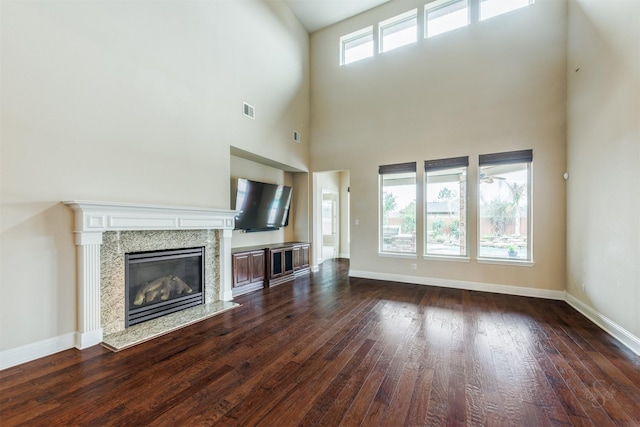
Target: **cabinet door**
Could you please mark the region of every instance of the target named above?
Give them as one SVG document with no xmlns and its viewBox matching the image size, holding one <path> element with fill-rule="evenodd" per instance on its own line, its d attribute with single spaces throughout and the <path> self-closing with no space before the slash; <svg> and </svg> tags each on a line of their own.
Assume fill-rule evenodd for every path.
<svg viewBox="0 0 640 427">
<path fill-rule="evenodd" d="M 251 283 L 255 282 L 264 281 L 265 275 L 265 251 L 255 251 L 251 253 L 250 265 L 250 269 Z"/>
<path fill-rule="evenodd" d="M 283 273 L 285 274 L 289 274 L 293 272 L 294 271 L 293 254 L 293 248 L 289 248 L 284 250 L 283 255 Z"/>
<path fill-rule="evenodd" d="M 269 279 L 273 279 L 279 277 L 283 275 L 283 267 L 284 249 L 274 249 L 270 251 L 270 268 Z"/>
<path fill-rule="evenodd" d="M 293 250 L 293 263 L 294 271 L 296 271 L 300 269 L 302 264 L 301 251 L 301 247 L 294 247 Z"/>
<path fill-rule="evenodd" d="M 310 247 L 309 245 L 305 245 L 300 247 L 300 267 L 302 268 L 306 268 L 310 266 Z"/>
<path fill-rule="evenodd" d="M 241 286 L 247 284 L 251 282 L 250 265 L 250 253 L 238 253 L 232 255 L 233 271 L 233 287 Z"/>
</svg>

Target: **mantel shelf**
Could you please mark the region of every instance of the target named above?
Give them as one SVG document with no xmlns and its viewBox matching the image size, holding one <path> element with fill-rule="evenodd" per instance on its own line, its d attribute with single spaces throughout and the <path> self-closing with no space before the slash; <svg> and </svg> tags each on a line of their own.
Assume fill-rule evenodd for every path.
<svg viewBox="0 0 640 427">
<path fill-rule="evenodd" d="M 85 201 L 68 201 L 64 203 L 75 211 L 75 232 L 93 232 L 142 230 L 176 230 L 199 229 L 222 229 L 233 230 L 236 211 L 230 210 L 154 205 Z"/>
</svg>

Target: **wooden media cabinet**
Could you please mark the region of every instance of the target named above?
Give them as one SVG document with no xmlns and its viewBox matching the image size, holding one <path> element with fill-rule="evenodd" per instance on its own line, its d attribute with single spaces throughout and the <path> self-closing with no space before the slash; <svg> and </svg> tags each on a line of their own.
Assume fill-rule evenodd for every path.
<svg viewBox="0 0 640 427">
<path fill-rule="evenodd" d="M 296 277 L 310 272 L 310 244 L 303 242 L 287 242 L 283 243 L 236 248 L 232 249 L 233 280 L 232 287 L 232 293 L 234 297 L 266 287 L 275 286 L 292 280 Z"/>
</svg>

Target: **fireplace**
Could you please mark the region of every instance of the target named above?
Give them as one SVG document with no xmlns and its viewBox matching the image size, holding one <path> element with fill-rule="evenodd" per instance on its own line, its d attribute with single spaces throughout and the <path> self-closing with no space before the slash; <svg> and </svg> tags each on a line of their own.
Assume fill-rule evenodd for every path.
<svg viewBox="0 0 640 427">
<path fill-rule="evenodd" d="M 78 276 L 78 330 L 75 336 L 77 348 L 82 349 L 104 342 L 105 335 L 113 337 L 121 333 L 131 334 L 132 330 L 143 339 L 173 330 L 174 326 L 166 324 L 163 319 L 203 309 L 203 315 L 208 316 L 238 305 L 229 302 L 233 299 L 231 273 L 231 239 L 236 211 L 216 209 L 85 201 L 64 202 L 74 211 L 74 224 L 75 242 L 78 248 L 77 272 Z M 132 328 L 125 328 L 126 303 L 124 254 L 164 250 L 168 248 L 195 248 L 204 247 L 205 276 L 202 280 L 203 303 L 189 310 L 185 310 L 140 324 Z M 186 322 L 199 321 L 194 318 L 179 320 Z"/>
<path fill-rule="evenodd" d="M 204 273 L 204 247 L 193 248 L 151 251 L 125 254 L 125 327 L 127 327 L 171 313 L 199 305 L 204 303 L 203 291 Z"/>
</svg>

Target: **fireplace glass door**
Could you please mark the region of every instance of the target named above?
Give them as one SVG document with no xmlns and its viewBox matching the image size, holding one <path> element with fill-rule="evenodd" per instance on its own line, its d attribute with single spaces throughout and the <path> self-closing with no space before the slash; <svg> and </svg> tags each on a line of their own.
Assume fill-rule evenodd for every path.
<svg viewBox="0 0 640 427">
<path fill-rule="evenodd" d="M 131 253 L 125 255 L 125 266 L 126 306 L 125 326 L 128 327 L 149 320 L 204 303 L 203 292 L 204 268 L 204 248 L 194 248 Z"/>
</svg>

